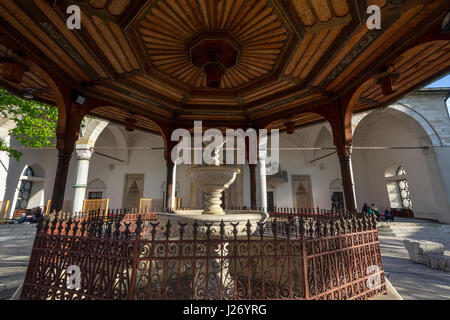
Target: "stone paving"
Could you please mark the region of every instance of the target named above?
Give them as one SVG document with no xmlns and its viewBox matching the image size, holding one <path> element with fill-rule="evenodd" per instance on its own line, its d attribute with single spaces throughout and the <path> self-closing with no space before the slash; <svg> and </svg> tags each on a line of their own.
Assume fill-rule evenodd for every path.
<svg viewBox="0 0 450 320">
<path fill-rule="evenodd" d="M 450 299 L 450 273 L 432 269 L 424 265 L 415 263 L 409 260 L 408 254 L 404 246 L 401 238 L 385 236 L 380 236 L 381 249 L 386 276 L 404 300 Z M 0 300 L 10 298 L 14 293 L 23 279 L 26 271 L 35 231 L 35 225 L 0 225 Z M 438 238 L 430 236 L 427 240 L 436 241 L 444 244 L 446 250 L 446 254 L 450 254 L 450 237 Z M 422 235 L 418 234 L 409 238 L 417 238 Z"/>
<path fill-rule="evenodd" d="M 450 273 L 432 269 L 424 265 L 411 261 L 403 243 L 403 238 L 386 236 L 380 236 L 380 244 L 385 273 L 390 282 L 404 300 L 445 300 L 450 299 Z M 450 237 L 446 236 L 435 237 L 429 234 L 423 234 L 419 233 L 404 238 L 419 239 L 439 242 L 444 244 L 445 254 L 450 255 Z"/>
<path fill-rule="evenodd" d="M 0 225 L 0 300 L 10 298 L 14 293 L 23 280 L 27 267 L 36 228 L 36 225 L 29 224 L 31 225 Z"/>
</svg>

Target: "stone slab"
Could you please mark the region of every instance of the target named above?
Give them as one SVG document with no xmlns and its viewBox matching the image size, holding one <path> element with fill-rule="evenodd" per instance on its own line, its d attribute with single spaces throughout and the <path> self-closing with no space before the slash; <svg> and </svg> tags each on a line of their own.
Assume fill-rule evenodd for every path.
<svg viewBox="0 0 450 320">
<path fill-rule="evenodd" d="M 427 255 L 426 256 L 426 265 L 431 268 L 436 269 L 447 272 L 450 272 L 450 256 L 438 254 L 429 254 Z"/>
<path fill-rule="evenodd" d="M 440 243 L 424 240 L 416 240 L 404 239 L 403 242 L 411 260 L 417 263 L 425 264 L 427 260 L 426 255 L 431 254 L 444 254 L 444 245 Z"/>
</svg>

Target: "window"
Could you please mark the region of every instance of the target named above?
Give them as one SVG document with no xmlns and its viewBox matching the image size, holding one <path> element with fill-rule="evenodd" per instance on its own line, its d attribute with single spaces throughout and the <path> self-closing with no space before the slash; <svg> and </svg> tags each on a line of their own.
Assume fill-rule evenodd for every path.
<svg viewBox="0 0 450 320">
<path fill-rule="evenodd" d="M 21 210 L 27 209 L 29 199 L 30 199 L 31 192 L 32 186 L 32 181 L 24 180 L 23 179 L 20 185 L 19 192 L 16 204 L 16 209 Z M 22 179 L 35 176 L 34 175 L 34 173 L 31 167 L 27 167 L 24 172 L 23 175 Z"/>
<path fill-rule="evenodd" d="M 397 180 L 397 185 L 401 202 L 403 208 L 412 208 L 412 202 L 411 204 L 410 194 L 407 181 L 406 179 L 400 179 L 402 180 Z M 400 166 L 397 171 L 397 177 L 399 177 L 406 176 L 406 172 L 402 166 Z"/>
<path fill-rule="evenodd" d="M 395 169 L 395 167 L 390 170 L 387 170 L 386 174 L 387 186 L 388 193 L 392 209 L 393 208 L 401 208 L 412 209 L 412 203 L 408 183 L 406 177 L 406 172 L 402 165 Z"/>
<path fill-rule="evenodd" d="M 88 195 L 88 199 L 102 199 L 102 192 L 89 192 Z"/>
</svg>

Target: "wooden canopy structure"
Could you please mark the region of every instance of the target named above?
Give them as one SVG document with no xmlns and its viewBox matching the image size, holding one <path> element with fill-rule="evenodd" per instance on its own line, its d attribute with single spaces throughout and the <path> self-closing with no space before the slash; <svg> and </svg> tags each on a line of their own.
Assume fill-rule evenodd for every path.
<svg viewBox="0 0 450 320">
<path fill-rule="evenodd" d="M 285 129 L 325 120 L 330 121 L 341 164 L 347 209 L 354 208 L 349 165 L 351 140 L 351 116 L 353 112 L 385 106 L 411 91 L 450 71 L 450 36 L 440 30 L 449 8 L 448 0 L 92 0 L 0 0 L 0 7 L 0 85 L 19 95 L 30 94 L 37 100 L 59 106 L 58 138 L 59 161 L 52 207 L 58 209 L 62 204 L 68 165 L 82 118 L 87 114 L 122 123 L 133 117 L 136 128 L 161 133 L 166 143 L 166 157 L 171 151 L 170 135 L 173 129 L 181 127 L 191 128 L 194 120 L 203 120 L 204 126 L 240 128 L 252 127 Z M 68 30 L 66 23 L 68 6 L 73 4 L 81 7 L 81 30 Z M 381 29 L 367 29 L 368 5 L 378 5 L 381 9 Z M 208 76 L 219 78 L 214 87 L 208 86 Z M 172 165 L 167 156 L 169 178 Z M 217 62 L 218 66 L 208 69 L 211 62 Z M 85 100 L 76 100 L 80 94 Z"/>
</svg>

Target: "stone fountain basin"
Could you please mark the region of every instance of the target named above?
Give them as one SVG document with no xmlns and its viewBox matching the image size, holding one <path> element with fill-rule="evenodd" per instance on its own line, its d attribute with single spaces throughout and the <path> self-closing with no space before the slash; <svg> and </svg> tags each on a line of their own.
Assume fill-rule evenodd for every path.
<svg viewBox="0 0 450 320">
<path fill-rule="evenodd" d="M 220 165 L 222 166 L 208 165 L 202 165 L 200 166 L 192 167 L 187 170 L 194 184 L 198 187 L 203 191 L 207 192 L 216 191 L 216 190 L 221 191 L 228 188 L 234 181 L 236 177 L 240 172 L 240 169 L 232 166 Z"/>
<path fill-rule="evenodd" d="M 255 234 L 259 228 L 257 223 L 264 223 L 269 216 L 268 214 L 260 211 L 246 210 L 226 210 L 224 215 L 208 215 L 202 214 L 202 210 L 181 210 L 174 213 L 158 213 L 157 218 L 160 223 L 161 231 L 164 231 L 167 223 L 170 219 L 171 227 L 171 233 L 172 237 L 178 237 L 179 235 L 178 231 L 180 227 L 179 223 L 186 224 L 184 238 L 187 239 L 192 238 L 193 225 L 196 221 L 198 225 L 199 238 L 205 237 L 206 229 L 205 223 L 213 225 L 210 228 L 212 236 L 218 236 L 220 233 L 220 225 L 223 220 L 225 227 L 225 236 L 229 237 L 233 236 L 233 228 L 231 224 L 239 223 L 237 227 L 237 237 L 244 237 L 247 235 L 246 226 L 249 221 L 251 225 L 251 234 Z"/>
</svg>

